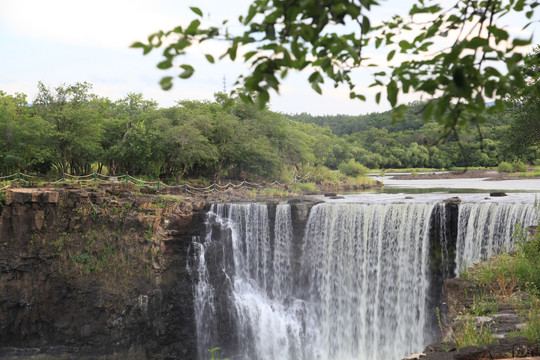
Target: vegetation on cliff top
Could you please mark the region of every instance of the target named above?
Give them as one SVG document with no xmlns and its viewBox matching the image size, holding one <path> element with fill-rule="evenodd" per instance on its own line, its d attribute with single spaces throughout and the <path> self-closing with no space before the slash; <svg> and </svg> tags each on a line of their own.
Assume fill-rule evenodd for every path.
<svg viewBox="0 0 540 360">
<path fill-rule="evenodd" d="M 516 247 L 514 251 L 494 256 L 486 261 L 475 265 L 462 274 L 461 278 L 471 281 L 475 285 L 485 290 L 481 296 L 474 297 L 471 306 L 461 315 L 450 341 L 458 349 L 471 345 L 480 346 L 497 341 L 493 333 L 494 329 L 476 320 L 480 316 L 488 316 L 497 312 L 499 306 L 505 305 L 512 306 L 525 325 L 522 329 L 511 334 L 511 336 L 523 336 L 536 345 L 540 352 L 540 232 L 536 231 L 531 236 L 525 229 L 519 229 L 514 234 Z"/>
<path fill-rule="evenodd" d="M 459 141 L 452 137 L 436 145 L 441 124 L 434 121 L 425 123 L 416 112 L 422 104 L 411 104 L 404 114 L 406 122 L 394 124 L 391 112 L 353 117 L 313 117 L 305 114 L 288 116 L 242 103 L 237 98 L 227 107 L 228 97 L 218 93 L 214 102 L 183 101 L 174 107 L 159 110 L 155 102 L 144 99 L 141 94 L 131 94 L 116 102 L 92 94 L 90 84 L 79 83 L 50 90 L 40 83 L 39 93 L 33 104 L 29 106 L 24 95 L 11 96 L 0 92 L 0 131 L 5 141 L 0 142 L 0 175 L 13 174 L 19 169 L 33 174 L 48 175 L 56 181 L 62 170 L 75 175 L 86 175 L 96 171 L 108 174 L 131 174 L 153 180 L 166 178 L 179 183 L 187 178 L 264 180 L 290 182 L 296 173 L 318 173 L 323 182 L 349 181 L 366 173 L 367 168 L 448 168 L 466 166 L 492 167 L 505 161 L 514 164 L 534 163 L 540 156 L 537 145 L 532 144 L 527 152 L 511 152 L 507 137 L 511 122 L 517 119 L 514 109 L 499 116 L 491 116 L 486 123 L 479 126 L 483 137 L 479 139 L 478 134 L 462 134 Z"/>
</svg>

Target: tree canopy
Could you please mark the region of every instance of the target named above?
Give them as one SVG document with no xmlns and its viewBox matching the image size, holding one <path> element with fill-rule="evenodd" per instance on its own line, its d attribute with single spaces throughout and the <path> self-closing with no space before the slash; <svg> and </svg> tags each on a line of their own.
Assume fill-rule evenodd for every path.
<svg viewBox="0 0 540 360">
<path fill-rule="evenodd" d="M 13 174 L 18 170 L 57 178 L 62 170 L 72 174 L 85 175 L 95 171 L 106 174 L 129 174 L 179 181 L 196 177 L 292 181 L 294 173 L 322 173 L 336 180 L 345 173 L 352 176 L 365 172 L 364 166 L 371 168 L 445 168 L 467 166 L 495 166 L 504 161 L 538 163 L 540 158 L 539 133 L 524 151 L 518 151 L 509 146 L 514 127 L 529 136 L 533 131 L 527 127 L 530 121 L 538 123 L 538 118 L 528 118 L 529 105 L 539 106 L 537 100 L 518 102 L 503 113 L 488 116 L 485 124 L 478 125 L 483 136 L 475 132 L 463 133 L 458 144 L 454 136 L 434 147 L 441 127 L 434 119 L 425 123 L 417 112 L 423 103 L 411 103 L 404 112 L 405 122 L 393 125 L 391 111 L 357 116 L 339 116 L 284 115 L 246 103 L 221 93 L 212 101 L 181 101 L 169 108 L 158 108 L 141 94 L 130 93 L 125 98 L 115 101 L 93 94 L 89 83 L 61 86 L 51 89 L 40 83 L 37 97 L 30 106 L 24 94 L 10 95 L 0 91 L 0 176 Z M 523 88 L 523 96 L 530 93 Z"/>
<path fill-rule="evenodd" d="M 308 0 L 304 1 L 254 0 L 245 14 L 238 17 L 243 31 L 237 31 L 225 21 L 219 26 L 205 24 L 202 9 L 191 7 L 196 18 L 188 24 L 151 34 L 146 42 L 136 42 L 131 46 L 143 49 L 144 55 L 158 48 L 163 49 L 163 59 L 156 67 L 165 70 L 178 66 L 181 72 L 178 76 L 183 79 L 191 77 L 195 70 L 191 64 L 177 63 L 190 49 L 206 41 L 219 40 L 227 44 L 226 52 L 219 54 L 206 54 L 206 59 L 213 64 L 217 58 L 228 58 L 234 61 L 238 56 L 250 66 L 251 72 L 237 80 L 238 85 L 257 94 L 257 101 L 260 107 L 269 101 L 271 91 L 279 92 L 281 83 L 290 70 L 311 72 L 308 80 L 314 90 L 321 93 L 321 84 L 330 79 L 336 86 L 343 85 L 349 88 L 351 98 L 365 100 L 366 96 L 355 82 L 352 73 L 358 67 L 379 65 L 369 54 L 375 51 L 383 54 L 388 70 L 382 69 L 374 74 L 372 86 L 380 88 L 374 98 L 378 103 L 384 94 L 394 109 L 395 116 L 400 117 L 405 110 L 405 105 L 399 105 L 398 94 L 412 92 L 424 94 L 429 99 L 420 110 L 425 120 L 434 119 L 443 125 L 438 136 L 443 139 L 457 135 L 461 128 L 485 123 L 486 115 L 505 110 L 503 100 L 527 84 L 522 68 L 523 50 L 531 44 L 532 38 L 515 36 L 506 24 L 506 19 L 517 14 L 527 21 L 533 21 L 539 3 L 535 0 L 459 0 L 450 4 L 429 0 L 415 0 L 407 15 L 395 15 L 375 25 L 371 15 L 373 11 L 385 4 L 375 0 Z M 161 87 L 166 90 L 173 86 L 173 76 L 167 75 L 161 79 Z M 252 102 L 251 98 L 243 93 L 238 93 L 245 102 Z M 398 54 L 403 55 L 403 60 L 391 62 Z M 526 29 L 530 23 L 520 25 L 520 30 Z M 540 96 L 540 89 L 535 88 L 535 97 Z M 493 98 L 494 106 L 485 106 Z"/>
</svg>

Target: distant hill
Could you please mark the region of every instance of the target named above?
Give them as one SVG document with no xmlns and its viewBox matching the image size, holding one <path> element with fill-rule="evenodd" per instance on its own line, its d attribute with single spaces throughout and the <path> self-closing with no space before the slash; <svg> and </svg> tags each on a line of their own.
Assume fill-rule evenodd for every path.
<svg viewBox="0 0 540 360">
<path fill-rule="evenodd" d="M 412 130 L 419 130 L 425 123 L 420 115 L 423 104 L 418 102 L 409 104 L 408 109 L 405 113 L 403 119 L 396 123 L 392 117 L 392 111 L 378 112 L 357 116 L 340 114 L 336 115 L 312 115 L 305 113 L 286 115 L 292 120 L 304 123 L 311 123 L 330 128 L 335 135 L 342 136 L 365 131 L 371 128 L 385 129 L 390 133 Z M 499 125 L 503 124 L 504 120 L 502 116 L 488 117 L 488 123 Z M 488 102 L 486 106 L 493 106 L 495 102 Z"/>
</svg>

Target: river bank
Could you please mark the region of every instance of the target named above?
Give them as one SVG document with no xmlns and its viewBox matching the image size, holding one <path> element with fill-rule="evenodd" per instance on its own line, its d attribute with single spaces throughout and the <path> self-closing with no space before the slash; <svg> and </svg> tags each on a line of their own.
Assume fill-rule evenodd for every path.
<svg viewBox="0 0 540 360">
<path fill-rule="evenodd" d="M 427 346 L 423 353 L 410 356 L 405 359 L 454 360 L 470 360 L 524 358 L 531 359 L 532 356 L 540 356 L 540 236 L 537 232 L 537 227 L 515 231 L 516 250 L 493 256 L 486 261 L 477 264 L 461 273 L 459 277 L 445 280 L 444 285 L 445 298 L 444 309 L 437 313 L 441 335 L 438 342 Z"/>
</svg>

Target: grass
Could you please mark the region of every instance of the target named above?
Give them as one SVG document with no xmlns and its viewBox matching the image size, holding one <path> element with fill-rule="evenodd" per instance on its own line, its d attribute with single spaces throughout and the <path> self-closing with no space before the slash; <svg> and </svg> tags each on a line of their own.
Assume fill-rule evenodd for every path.
<svg viewBox="0 0 540 360">
<path fill-rule="evenodd" d="M 489 327 L 482 323 L 478 327 L 476 323 L 476 317 L 469 314 L 462 317 L 461 321 L 457 328 L 456 328 L 452 337 L 454 344 L 458 350 L 467 346 L 482 346 L 488 344 L 497 342 L 497 341 Z"/>
<path fill-rule="evenodd" d="M 215 352 L 221 349 L 218 347 L 216 347 L 208 351 L 211 353 L 212 356 L 210 360 L 229 360 L 228 358 L 220 359 L 218 355 Z"/>
<path fill-rule="evenodd" d="M 521 335 L 526 337 L 530 341 L 534 343 L 540 348 L 540 298 L 534 295 L 529 297 L 530 306 L 529 310 L 525 313 L 526 322 L 526 326 L 521 331 Z"/>
<path fill-rule="evenodd" d="M 314 191 L 315 191 L 316 187 L 314 183 L 295 183 L 293 186 L 293 192 Z"/>
<path fill-rule="evenodd" d="M 536 343 L 540 348 L 540 231 L 532 236 L 522 227 L 518 227 L 514 234 L 516 251 L 498 255 L 485 262 L 477 264 L 463 273 L 464 277 L 487 289 L 500 303 L 511 303 L 525 322 L 526 326 L 518 334 L 527 337 L 531 342 Z M 492 312 L 497 310 L 484 298 L 483 300 L 474 300 L 471 313 L 477 316 L 483 315 L 484 311 Z M 465 323 L 459 332 L 457 342 L 468 345 L 473 337 L 469 322 Z M 478 343 L 472 343 L 478 346 L 488 338 L 481 328 L 477 336 Z"/>
<path fill-rule="evenodd" d="M 370 172 L 373 173 L 402 173 L 423 172 L 430 172 L 447 171 L 443 169 L 431 168 L 405 168 L 397 169 L 393 168 L 391 169 L 371 169 Z"/>
<path fill-rule="evenodd" d="M 540 177 L 540 170 L 533 170 L 535 171 L 519 172 L 511 174 L 509 175 L 512 176 L 513 176 L 521 178 L 527 178 L 536 177 Z"/>
</svg>

